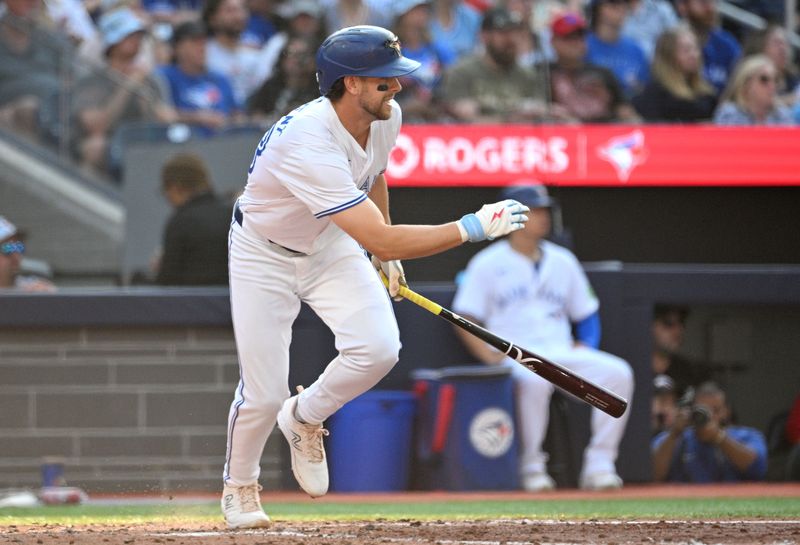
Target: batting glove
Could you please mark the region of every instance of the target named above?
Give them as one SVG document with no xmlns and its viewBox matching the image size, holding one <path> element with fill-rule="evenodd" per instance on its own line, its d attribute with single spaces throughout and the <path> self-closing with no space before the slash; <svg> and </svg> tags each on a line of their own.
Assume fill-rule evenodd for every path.
<svg viewBox="0 0 800 545">
<path fill-rule="evenodd" d="M 530 211 L 529 207 L 524 205 L 513 199 L 508 199 L 496 203 L 484 205 L 478 212 L 463 216 L 457 223 L 462 235 L 462 241 L 478 242 L 485 240 L 493 240 L 509 233 L 523 228 L 528 219 L 526 213 Z"/>
<path fill-rule="evenodd" d="M 404 298 L 397 295 L 399 290 L 400 285 L 407 286 L 402 265 L 399 260 L 392 260 L 384 262 L 372 255 L 371 260 L 375 270 L 382 271 L 389 281 L 389 293 L 393 300 L 400 301 Z"/>
</svg>

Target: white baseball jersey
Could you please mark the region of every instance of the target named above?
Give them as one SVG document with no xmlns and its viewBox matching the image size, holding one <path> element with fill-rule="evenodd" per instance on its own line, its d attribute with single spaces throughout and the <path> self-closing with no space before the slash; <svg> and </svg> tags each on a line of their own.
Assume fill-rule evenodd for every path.
<svg viewBox="0 0 800 545">
<path fill-rule="evenodd" d="M 358 204 L 366 198 L 377 176 L 384 172 L 401 125 L 401 110 L 394 100 L 390 120 L 372 122 L 366 150 L 361 147 L 341 123 L 330 101 L 323 97 L 298 108 L 277 122 L 262 138 L 249 169 L 248 183 L 239 201 L 242 210 L 247 216 L 249 225 L 263 237 L 282 246 L 307 254 L 316 252 L 328 237 L 319 237 L 328 228 L 336 228 L 328 216 Z M 263 153 L 268 146 L 270 153 Z"/>
<path fill-rule="evenodd" d="M 597 311 L 599 303 L 578 260 L 569 250 L 547 241 L 540 241 L 541 258 L 538 263 L 512 249 L 508 241 L 502 240 L 481 251 L 470 261 L 453 303 L 454 312 L 472 316 L 484 323 L 489 330 L 521 346 L 542 354 L 591 381 L 609 389 L 630 400 L 633 390 L 633 375 L 627 363 L 616 356 L 588 347 L 574 344 L 571 333 L 571 322 L 578 322 Z M 520 469 L 522 476 L 546 472 L 547 455 L 541 450 L 549 419 L 549 406 L 553 385 L 506 357 L 505 364 L 511 366 L 516 385 L 521 440 Z M 614 472 L 619 443 L 624 432 L 629 411 L 621 418 L 617 419 L 593 408 L 591 426 L 592 437 L 584 453 L 582 476 Z"/>
<path fill-rule="evenodd" d="M 530 348 L 557 345 L 572 345 L 571 322 L 580 321 L 598 310 L 599 303 L 577 258 L 567 249 L 547 241 L 539 243 L 542 256 L 537 266 L 527 257 L 512 249 L 507 240 L 502 240 L 477 253 L 469 263 L 453 304 L 455 312 L 472 316 L 484 323 L 487 328 L 514 343 Z"/>
<path fill-rule="evenodd" d="M 278 121 L 260 141 L 249 169 L 249 179 L 232 222 L 229 239 L 229 260 L 231 309 L 240 367 L 240 379 L 229 414 L 227 454 L 223 478 L 229 485 L 240 486 L 256 483 L 260 472 L 259 462 L 267 439 L 274 427 L 278 411 L 289 394 L 289 347 L 292 341 L 292 326 L 302 303 L 306 303 L 333 332 L 338 353 L 319 378 L 302 392 L 297 412 L 308 423 L 321 423 L 347 402 L 374 386 L 397 363 L 400 347 L 399 332 L 390 299 L 362 247 L 330 220 L 332 215 L 364 202 L 378 175 L 384 171 L 401 123 L 401 111 L 393 101 L 391 119 L 372 122 L 366 149 L 362 149 L 341 123 L 328 98 L 321 98 L 300 107 Z"/>
</svg>

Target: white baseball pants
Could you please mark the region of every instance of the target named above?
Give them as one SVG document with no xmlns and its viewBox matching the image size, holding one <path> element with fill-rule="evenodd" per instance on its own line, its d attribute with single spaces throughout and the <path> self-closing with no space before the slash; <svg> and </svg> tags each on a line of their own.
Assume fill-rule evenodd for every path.
<svg viewBox="0 0 800 545">
<path fill-rule="evenodd" d="M 244 227 L 233 221 L 229 237 L 229 256 L 231 309 L 240 367 L 240 379 L 229 414 L 226 460 L 223 477 L 227 485 L 240 486 L 256 482 L 260 473 L 259 461 L 267 439 L 274 428 L 279 410 L 289 395 L 289 348 L 292 336 L 292 326 L 302 302 L 306 302 L 333 332 L 338 355 L 327 366 L 322 375 L 299 396 L 298 414 L 307 423 L 321 423 L 347 402 L 373 387 L 397 363 L 400 348 L 399 333 L 390 300 L 373 267 L 357 243 L 333 225 L 322 234 L 331 239 L 322 250 L 309 256 L 290 257 L 249 229 L 245 216 Z"/>
<path fill-rule="evenodd" d="M 522 475 L 546 471 L 548 456 L 541 450 L 549 421 L 549 405 L 554 386 L 549 382 L 514 362 L 512 374 L 517 390 L 518 423 L 520 428 L 521 450 L 520 470 Z M 631 402 L 634 385 L 633 373 L 627 362 L 616 356 L 585 346 L 551 347 L 537 351 L 547 358 L 562 365 L 592 382 L 612 391 Z M 584 452 L 582 471 L 583 475 L 615 471 L 615 463 L 618 453 L 618 445 L 624 433 L 630 409 L 621 418 L 615 418 L 597 409 L 592 407 L 591 424 L 591 439 Z"/>
</svg>

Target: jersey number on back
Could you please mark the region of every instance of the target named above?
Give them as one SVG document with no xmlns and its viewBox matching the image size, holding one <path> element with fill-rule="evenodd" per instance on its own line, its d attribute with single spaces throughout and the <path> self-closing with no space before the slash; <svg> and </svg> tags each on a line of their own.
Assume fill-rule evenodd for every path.
<svg viewBox="0 0 800 545">
<path fill-rule="evenodd" d="M 286 115 L 273 125 L 265 134 L 260 141 L 255 152 L 248 170 L 248 174 L 252 173 L 254 169 L 255 163 L 258 158 L 263 152 L 272 135 L 276 130 L 279 136 L 286 127 L 286 126 L 293 116 L 291 115 Z"/>
</svg>

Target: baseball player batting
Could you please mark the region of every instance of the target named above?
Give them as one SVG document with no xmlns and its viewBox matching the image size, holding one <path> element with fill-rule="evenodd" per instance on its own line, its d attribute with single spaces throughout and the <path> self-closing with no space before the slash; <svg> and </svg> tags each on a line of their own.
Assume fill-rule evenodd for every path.
<svg viewBox="0 0 800 545">
<path fill-rule="evenodd" d="M 384 172 L 401 126 L 401 110 L 393 99 L 402 88 L 397 78 L 415 71 L 420 64 L 403 56 L 396 35 L 378 26 L 355 26 L 335 32 L 322 43 L 316 57 L 320 97 L 283 116 L 263 137 L 255 150 L 246 187 L 235 205 L 229 238 L 229 261 L 232 316 L 240 365 L 240 379 L 229 414 L 227 450 L 221 506 L 229 528 L 265 527 L 270 523 L 259 502 L 259 461 L 267 439 L 276 423 L 289 443 L 294 477 L 311 497 L 323 496 L 328 490 L 328 473 L 322 438 L 327 434 L 321 423 L 346 403 L 374 386 L 396 364 L 400 347 L 399 334 L 390 301 L 374 268 L 380 268 L 390 280 L 389 294 L 394 297 L 405 280 L 400 260 L 436 254 L 464 243 L 493 239 L 523 227 L 529 208 L 511 199 L 485 205 L 477 212 L 442 225 L 391 225 Z M 288 387 L 290 334 L 302 301 L 308 304 L 334 333 L 338 354 L 314 383 L 291 398 Z M 373 256 L 373 263 L 365 256 L 364 248 Z"/>
</svg>

